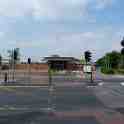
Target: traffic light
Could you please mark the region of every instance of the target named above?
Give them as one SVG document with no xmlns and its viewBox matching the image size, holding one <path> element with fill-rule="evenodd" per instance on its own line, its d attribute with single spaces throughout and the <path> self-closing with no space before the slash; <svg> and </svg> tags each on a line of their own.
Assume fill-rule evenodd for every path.
<svg viewBox="0 0 124 124">
<path fill-rule="evenodd" d="M 85 53 L 85 57 L 86 63 L 91 61 L 91 56 L 92 58 L 91 54 L 93 54 L 89 51 L 85 51 L 84 55 Z"/>
<path fill-rule="evenodd" d="M 121 42 L 122 49 L 121 50 L 121 54 L 124 55 L 124 37 L 123 40 Z"/>
<path fill-rule="evenodd" d="M 123 56 L 124 54 L 124 48 L 122 48 L 121 53 Z"/>
<path fill-rule="evenodd" d="M 14 49 L 14 60 L 17 60 L 18 58 L 18 53 L 16 49 Z"/>
<path fill-rule="evenodd" d="M 28 64 L 31 64 L 31 58 L 28 58 Z"/>
<path fill-rule="evenodd" d="M 121 42 L 122 47 L 124 47 L 124 37 L 123 40 Z"/>
</svg>

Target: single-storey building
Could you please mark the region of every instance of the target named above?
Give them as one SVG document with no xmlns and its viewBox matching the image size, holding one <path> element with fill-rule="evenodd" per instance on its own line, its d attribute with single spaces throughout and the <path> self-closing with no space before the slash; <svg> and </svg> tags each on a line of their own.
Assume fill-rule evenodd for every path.
<svg viewBox="0 0 124 124">
<path fill-rule="evenodd" d="M 60 70 L 75 70 L 79 67 L 77 65 L 81 64 L 79 63 L 81 62 L 77 59 L 73 57 L 61 57 L 57 55 L 55 55 L 48 57 L 44 57 L 43 61 L 44 60 L 47 64 L 48 62 L 48 64 L 51 69 Z"/>
</svg>

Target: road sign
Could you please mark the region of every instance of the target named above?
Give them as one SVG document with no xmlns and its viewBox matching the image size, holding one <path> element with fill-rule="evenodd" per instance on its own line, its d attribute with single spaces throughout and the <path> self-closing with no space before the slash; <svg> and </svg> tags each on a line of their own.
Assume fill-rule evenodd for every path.
<svg viewBox="0 0 124 124">
<path fill-rule="evenodd" d="M 87 73 L 91 73 L 92 71 L 92 66 L 90 65 L 84 65 L 83 71 Z"/>
</svg>

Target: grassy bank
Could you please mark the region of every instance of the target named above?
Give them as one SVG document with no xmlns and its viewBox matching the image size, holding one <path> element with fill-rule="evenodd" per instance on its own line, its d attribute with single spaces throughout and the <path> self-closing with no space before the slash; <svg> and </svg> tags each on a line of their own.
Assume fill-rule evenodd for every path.
<svg viewBox="0 0 124 124">
<path fill-rule="evenodd" d="M 109 74 L 107 75 L 111 74 L 115 75 L 113 74 L 117 75 L 115 74 L 124 75 L 124 69 L 114 69 L 110 68 L 112 69 L 101 68 L 101 72 L 104 74 Z"/>
<path fill-rule="evenodd" d="M 103 74 L 115 74 L 115 70 L 113 69 L 107 69 L 103 67 L 102 66 L 101 71 Z"/>
</svg>

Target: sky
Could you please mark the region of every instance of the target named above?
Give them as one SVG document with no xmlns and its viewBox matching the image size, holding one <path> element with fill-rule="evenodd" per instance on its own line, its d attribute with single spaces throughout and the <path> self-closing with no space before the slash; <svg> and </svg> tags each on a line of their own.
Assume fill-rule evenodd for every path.
<svg viewBox="0 0 124 124">
<path fill-rule="evenodd" d="M 0 48 L 0 52 L 3 56 L 7 57 L 7 50 L 12 49 L 17 47 L 20 48 L 21 58 L 26 60 L 30 56 L 34 61 L 40 60 L 43 56 L 49 56 L 54 54 L 58 54 L 62 56 L 72 56 L 80 58 L 84 51 L 88 50 L 92 51 L 93 55 L 93 59 L 96 59 L 102 56 L 107 52 L 114 50 L 120 51 L 121 48 L 120 43 L 124 35 L 124 2 L 123 0 L 4 0 L 0 0 L 0 44 L 1 42 Z"/>
</svg>

